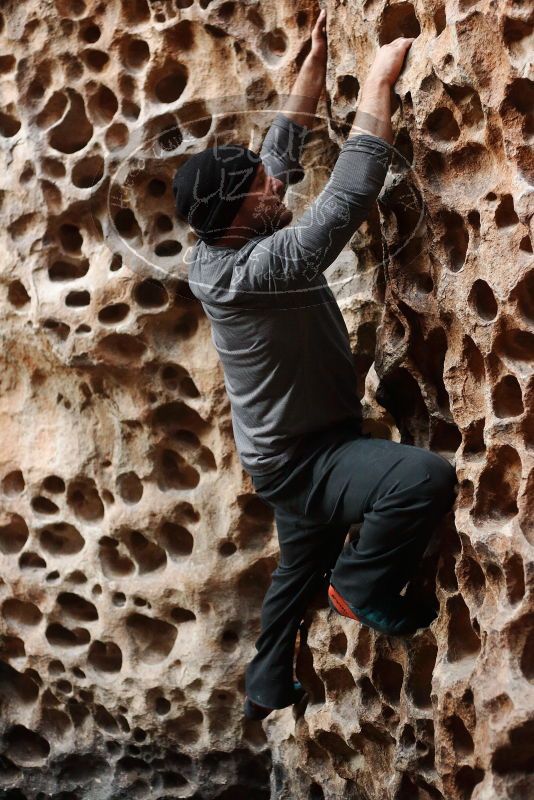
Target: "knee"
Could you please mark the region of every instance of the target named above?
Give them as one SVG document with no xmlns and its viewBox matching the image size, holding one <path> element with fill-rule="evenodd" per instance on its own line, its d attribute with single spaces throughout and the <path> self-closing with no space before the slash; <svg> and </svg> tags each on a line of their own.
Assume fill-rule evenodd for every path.
<svg viewBox="0 0 534 800">
<path fill-rule="evenodd" d="M 434 506 L 445 514 L 451 508 L 455 501 L 458 483 L 458 480 L 455 469 L 443 456 L 430 451 L 424 451 L 423 466 L 430 478 L 428 486 L 432 496 Z"/>
</svg>

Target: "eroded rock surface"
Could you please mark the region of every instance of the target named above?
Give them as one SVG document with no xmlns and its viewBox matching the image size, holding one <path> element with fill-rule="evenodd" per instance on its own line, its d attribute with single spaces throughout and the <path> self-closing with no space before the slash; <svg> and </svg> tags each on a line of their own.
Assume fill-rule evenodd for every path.
<svg viewBox="0 0 534 800">
<path fill-rule="evenodd" d="M 1 720 L 0 795 L 11 800 L 152 798 L 338 800 L 514 800 L 534 792 L 534 643 L 532 598 L 534 270 L 532 10 L 527 2 L 328 2 L 329 59 L 326 90 L 304 155 L 305 177 L 288 192 L 288 202 L 297 214 L 325 183 L 351 122 L 358 93 L 377 46 L 401 35 L 416 36 L 405 71 L 395 86 L 395 157 L 374 212 L 327 274 L 346 317 L 361 378 L 367 431 L 441 452 L 455 464 L 461 485 L 456 506 L 437 532 L 443 547 L 431 553 L 422 578 L 436 578 L 441 611 L 432 628 L 405 642 L 376 635 L 334 615 L 321 596 L 308 612 L 309 638 L 298 643 L 297 668 L 311 695 L 307 707 L 281 710 L 261 723 L 242 724 L 243 673 L 259 631 L 259 609 L 278 555 L 271 510 L 259 499 L 236 457 L 223 378 L 203 311 L 188 290 L 183 257 L 196 238 L 174 219 L 170 179 L 178 164 L 199 148 L 232 140 L 259 147 L 281 95 L 291 90 L 318 8 L 308 3 L 276 2 L 29 0 L 1 5 L 2 285 L 0 520 Z"/>
</svg>

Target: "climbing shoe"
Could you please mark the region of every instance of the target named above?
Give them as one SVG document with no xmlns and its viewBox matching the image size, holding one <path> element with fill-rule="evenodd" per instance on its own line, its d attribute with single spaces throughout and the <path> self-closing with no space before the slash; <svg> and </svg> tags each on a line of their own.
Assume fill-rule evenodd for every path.
<svg viewBox="0 0 534 800">
<path fill-rule="evenodd" d="M 269 715 L 273 711 L 277 709 L 260 705 L 246 697 L 244 707 L 244 716 L 249 719 L 258 720 L 263 719 Z M 294 681 L 293 685 L 294 693 L 294 698 L 289 705 L 297 703 L 305 696 L 306 692 L 302 685 L 299 681 Z"/>
<path fill-rule="evenodd" d="M 380 599 L 360 607 L 356 607 L 344 599 L 330 582 L 328 590 L 328 600 L 330 607 L 340 614 L 352 619 L 383 634 L 397 636 L 409 636 L 421 628 L 428 627 L 437 615 L 437 609 L 427 604 L 416 605 L 400 595 L 387 595 Z"/>
</svg>

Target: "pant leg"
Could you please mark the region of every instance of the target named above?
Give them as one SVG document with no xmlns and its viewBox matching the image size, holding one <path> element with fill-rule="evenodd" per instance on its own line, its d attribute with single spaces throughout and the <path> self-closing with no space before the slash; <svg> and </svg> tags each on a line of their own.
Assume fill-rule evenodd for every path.
<svg viewBox="0 0 534 800">
<path fill-rule="evenodd" d="M 372 439 L 348 432 L 341 440 L 329 441 L 327 435 L 321 438 L 319 447 L 307 449 L 302 459 L 274 479 L 255 481 L 258 493 L 274 507 L 282 556 L 264 600 L 262 611 L 262 631 L 256 645 L 258 652 L 247 669 L 246 681 L 247 693 L 251 699 L 274 708 L 284 707 L 291 702 L 293 657 L 296 632 L 306 607 L 324 579 L 330 565 L 332 583 L 354 605 L 364 605 L 376 592 L 400 590 L 417 565 L 438 520 L 454 503 L 456 475 L 453 467 L 442 457 L 425 449 L 380 439 Z M 350 524 L 363 521 L 359 539 L 343 547 Z M 317 560 L 316 542 L 325 539 L 331 543 L 327 558 L 323 553 Z"/>
<path fill-rule="evenodd" d="M 293 666 L 296 635 L 308 605 L 319 590 L 327 585 L 330 573 L 341 551 L 350 526 L 344 524 L 328 525 L 311 523 L 302 517 L 275 507 L 275 518 L 280 548 L 279 564 L 273 572 L 271 583 L 264 598 L 261 614 L 261 633 L 255 644 L 257 653 L 249 664 L 246 671 L 246 693 L 250 699 L 260 704 L 274 708 L 282 708 L 292 703 L 293 683 Z"/>
<path fill-rule="evenodd" d="M 445 458 L 423 448 L 382 440 L 360 438 L 347 441 L 331 451 L 325 450 L 315 461 L 312 472 L 312 488 L 306 501 L 306 513 L 311 517 L 322 519 L 328 523 L 348 524 L 363 521 L 358 539 L 345 546 L 332 572 L 331 582 L 352 605 L 364 605 L 385 592 L 398 593 L 416 570 L 437 523 L 454 503 L 457 480 L 455 470 Z"/>
<path fill-rule="evenodd" d="M 362 522 L 359 540 L 350 544 L 343 550 L 332 574 L 332 583 L 353 605 L 363 605 L 370 600 L 375 592 L 400 591 L 418 564 L 438 521 L 454 504 L 457 480 L 455 470 L 445 458 L 423 448 L 382 439 L 375 439 L 348 432 L 342 438 L 329 441 L 326 435 L 318 448 L 308 451 L 301 463 L 295 464 L 287 477 L 259 484 L 262 497 L 283 510 L 301 514 L 311 522 L 327 525 Z"/>
</svg>

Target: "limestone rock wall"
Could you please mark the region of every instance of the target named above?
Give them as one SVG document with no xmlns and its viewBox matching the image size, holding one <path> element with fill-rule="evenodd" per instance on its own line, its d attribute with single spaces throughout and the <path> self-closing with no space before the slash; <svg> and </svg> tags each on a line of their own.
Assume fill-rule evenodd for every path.
<svg viewBox="0 0 534 800">
<path fill-rule="evenodd" d="M 534 753 L 534 641 L 532 600 L 534 395 L 532 372 L 534 301 L 532 8 L 521 1 L 327 2 L 329 45 L 328 83 L 304 157 L 306 176 L 288 194 L 290 206 L 298 213 L 326 181 L 355 110 L 359 89 L 377 46 L 401 35 L 416 36 L 405 71 L 395 86 L 395 157 L 377 207 L 328 274 L 347 320 L 360 373 L 367 431 L 433 449 L 455 462 L 461 485 L 456 505 L 437 533 L 444 544 L 429 555 L 422 579 L 435 580 L 442 611 L 432 628 L 405 642 L 374 635 L 331 613 L 323 596 L 308 611 L 309 636 L 298 643 L 297 668 L 310 693 L 306 707 L 281 710 L 262 723 L 243 724 L 243 668 L 253 654 L 261 603 L 278 555 L 273 519 L 236 459 L 222 374 L 202 310 L 188 291 L 184 256 L 195 237 L 174 221 L 170 178 L 177 165 L 195 150 L 225 139 L 259 147 L 281 95 L 288 92 L 307 50 L 317 5 L 290 2 L 25 0 L 2 3 L 0 21 L 1 250 L 0 661 L 0 796 L 11 800 L 155 798 L 435 800 L 506 800 L 530 796 Z"/>
</svg>

